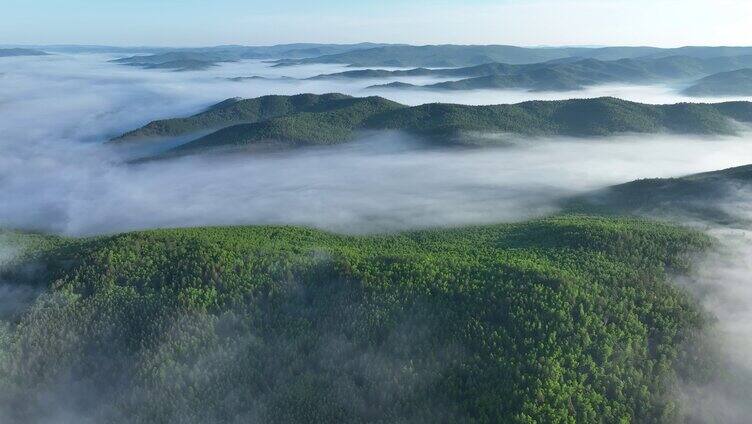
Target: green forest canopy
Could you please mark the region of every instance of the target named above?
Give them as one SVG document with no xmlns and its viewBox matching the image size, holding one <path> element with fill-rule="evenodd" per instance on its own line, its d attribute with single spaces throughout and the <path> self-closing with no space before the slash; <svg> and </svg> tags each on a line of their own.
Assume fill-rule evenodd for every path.
<svg viewBox="0 0 752 424">
<path fill-rule="evenodd" d="M 702 382 L 712 372 L 711 355 L 695 350 L 707 321 L 691 297 L 668 282 L 669 274 L 688 272 L 690 256 L 709 247 L 708 237 L 687 230 L 641 220 L 567 216 L 514 224 L 430 230 L 389 235 L 347 236 L 294 227 L 225 227 L 145 231 L 88 239 L 65 239 L 15 233 L 5 236 L 27 246 L 25 254 L 2 272 L 3 279 L 46 290 L 22 315 L 6 316 L 0 354 L 0 410 L 21 422 L 64 408 L 71 414 L 101 422 L 383 422 L 669 422 L 682 418 L 672 391 L 679 380 Z M 34 274 L 23 264 L 36 264 Z"/>
</svg>

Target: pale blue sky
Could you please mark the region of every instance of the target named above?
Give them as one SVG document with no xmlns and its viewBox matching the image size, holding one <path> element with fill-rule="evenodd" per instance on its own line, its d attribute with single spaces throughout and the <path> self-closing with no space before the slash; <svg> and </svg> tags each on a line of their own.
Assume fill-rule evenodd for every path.
<svg viewBox="0 0 752 424">
<path fill-rule="evenodd" d="M 752 17 L 752 0 L 466 0 L 462 1 L 432 0 L 399 1 L 395 0 L 279 0 L 275 1 L 235 0 L 0 0 L 0 44 L 23 43 L 65 43 L 127 45 L 165 45 L 270 44 L 292 42 L 338 42 L 345 43 L 365 41 L 422 44 L 448 43 L 542 45 L 648 45 L 667 46 L 690 45 L 752 45 L 752 33 L 749 22 Z"/>
</svg>

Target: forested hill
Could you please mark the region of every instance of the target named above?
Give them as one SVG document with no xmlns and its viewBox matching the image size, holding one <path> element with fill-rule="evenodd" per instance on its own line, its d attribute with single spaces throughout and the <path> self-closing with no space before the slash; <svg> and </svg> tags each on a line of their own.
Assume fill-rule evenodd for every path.
<svg viewBox="0 0 752 424">
<path fill-rule="evenodd" d="M 752 122 L 752 102 L 734 102 L 714 104 L 700 104 L 648 105 L 611 98 L 579 99 L 559 101 L 532 101 L 510 105 L 470 106 L 450 104 L 431 104 L 409 107 L 378 97 L 355 98 L 339 95 L 304 95 L 291 97 L 277 96 L 242 101 L 254 107 L 236 108 L 243 103 L 233 100 L 222 103 L 195 117 L 156 122 L 124 136 L 131 139 L 144 134 L 180 134 L 210 127 L 227 127 L 176 148 L 168 153 L 182 153 L 225 146 L 278 145 L 307 145 L 343 143 L 352 140 L 358 130 L 399 130 L 426 137 L 436 143 L 478 143 L 478 138 L 464 135 L 479 133 L 504 133 L 534 136 L 604 136 L 623 133 L 733 134 L 738 130 L 738 122 Z M 242 118 L 251 123 L 231 125 Z M 269 103 L 275 106 L 267 110 L 260 106 Z M 244 113 L 234 113 L 241 108 Z"/>
<path fill-rule="evenodd" d="M 541 422 L 680 422 L 683 418 L 674 392 L 678 384 L 702 385 L 712 373 L 713 356 L 696 343 L 708 322 L 690 296 L 668 282 L 669 274 L 689 272 L 687 258 L 709 246 L 709 239 L 696 233 L 646 221 L 579 217 L 564 217 L 518 224 L 368 236 L 345 236 L 292 227 L 231 227 L 147 231 L 89 239 L 60 239 L 14 233 L 2 240 L 31 241 L 22 256 L 2 269 L 1 280 L 45 292 L 0 320 L 0 409 L 2 422 L 51 422 L 68 415 L 82 422 L 128 423 L 133 422 L 193 423 L 430 422 L 522 423 Z"/>
<path fill-rule="evenodd" d="M 417 76 L 430 76 L 438 78 L 461 78 L 457 80 L 437 83 L 417 87 L 436 89 L 450 89 L 457 90 L 491 88 L 524 89 L 540 91 L 555 91 L 578 90 L 592 85 L 610 83 L 649 83 L 696 79 L 720 72 L 730 71 L 752 66 L 752 55 L 731 57 L 698 58 L 683 56 L 675 56 L 655 58 L 623 59 L 611 61 L 592 59 L 561 60 L 525 65 L 514 65 L 502 63 L 495 63 L 459 68 L 435 69 L 420 68 L 394 71 L 373 69 L 348 71 L 317 76 L 313 79 L 324 79 L 393 78 Z"/>
<path fill-rule="evenodd" d="M 141 128 L 126 133 L 113 140 L 119 141 L 157 137 L 174 137 L 186 134 L 213 129 L 218 129 L 241 123 L 252 123 L 301 112 L 319 112 L 333 109 L 352 101 L 352 97 L 341 94 L 325 94 L 321 95 L 307 94 L 302 94 L 293 96 L 271 95 L 249 99 L 241 99 L 237 98 L 229 99 L 214 105 L 202 112 L 189 117 L 153 121 Z"/>
<path fill-rule="evenodd" d="M 735 126 L 730 120 L 752 123 L 752 102 L 737 102 L 713 104 L 694 104 L 684 103 L 669 105 L 651 105 L 631 102 L 609 97 L 555 101 L 531 101 L 510 105 L 470 106 L 447 104 L 427 104 L 406 109 L 398 109 L 375 116 L 364 124 L 369 129 L 395 129 L 430 135 L 454 134 L 465 131 L 497 132 L 533 135 L 601 136 L 622 133 L 650 133 L 667 132 L 699 134 L 730 134 L 735 132 Z"/>
<path fill-rule="evenodd" d="M 627 214 L 656 216 L 670 218 L 680 217 L 725 224 L 748 224 L 752 222 L 752 217 L 743 205 L 752 198 L 752 164 L 723 170 L 702 173 L 676 178 L 665 178 L 643 179 L 610 187 L 585 195 L 575 197 L 564 202 L 564 208 L 571 212 L 601 213 L 621 215 Z"/>
<path fill-rule="evenodd" d="M 684 93 L 693 96 L 752 96 L 752 68 L 738 69 L 734 71 L 717 73 L 706 77 L 699 80 L 685 90 Z"/>
</svg>

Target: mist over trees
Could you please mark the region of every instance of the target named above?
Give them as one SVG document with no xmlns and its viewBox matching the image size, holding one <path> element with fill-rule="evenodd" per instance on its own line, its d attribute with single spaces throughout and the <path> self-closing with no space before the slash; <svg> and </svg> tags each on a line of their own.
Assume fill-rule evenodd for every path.
<svg viewBox="0 0 752 424">
<path fill-rule="evenodd" d="M 705 75 L 747 65 L 749 47 L 523 48 L 508 46 L 427 46 L 304 44 L 194 48 L 71 46 L 32 46 L 49 55 L 7 57 L 0 60 L 0 295 L 0 423 L 465 422 L 744 422 L 750 412 L 752 276 L 750 99 L 736 94 L 693 101 L 683 89 Z M 404 65 L 442 68 L 373 69 Z M 477 78 L 497 79 L 500 84 L 477 84 Z"/>
<path fill-rule="evenodd" d="M 248 419 L 269 422 L 350 421 L 466 421 L 653 420 L 681 417 L 669 394 L 680 379 L 701 383 L 712 370 L 712 357 L 685 348 L 706 327 L 706 319 L 690 297 L 668 284 L 666 271 L 687 272 L 687 254 L 707 248 L 710 240 L 698 234 L 648 222 L 572 217 L 510 225 L 398 234 L 391 236 L 349 237 L 296 228 L 262 227 L 167 230 L 90 239 L 35 239 L 26 254 L 44 271 L 24 282 L 22 258 L 4 271 L 7 278 L 31 285 L 52 285 L 52 291 L 39 297 L 14 327 L 4 354 L 3 409 L 7 419 L 21 421 L 55 417 L 60 412 L 92 421 L 235 422 Z"/>
</svg>

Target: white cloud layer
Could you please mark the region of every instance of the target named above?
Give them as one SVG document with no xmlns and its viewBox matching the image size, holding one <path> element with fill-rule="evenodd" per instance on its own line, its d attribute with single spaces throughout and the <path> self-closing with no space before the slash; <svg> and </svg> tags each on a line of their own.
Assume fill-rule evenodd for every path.
<svg viewBox="0 0 752 424">
<path fill-rule="evenodd" d="M 0 226 L 31 228 L 76 235 L 168 226 L 277 223 L 302 224 L 343 231 L 391 230 L 430 225 L 451 225 L 519 219 L 552 211 L 559 197 L 637 178 L 672 176 L 752 163 L 749 137 L 705 138 L 670 136 L 627 136 L 585 141 L 565 138 L 526 140 L 512 138 L 508 147 L 480 150 L 423 149 L 417 140 L 400 133 L 365 134 L 360 142 L 341 146 L 315 148 L 263 155 L 191 157 L 132 166 L 123 164 L 123 159 L 148 151 L 144 146 L 114 148 L 103 143 L 106 139 L 153 119 L 188 114 L 227 97 L 338 91 L 361 96 L 372 81 L 267 81 L 229 82 L 226 77 L 251 75 L 304 77 L 342 68 L 330 65 L 275 69 L 259 62 L 244 62 L 226 65 L 207 72 L 149 71 L 106 63 L 106 57 L 94 55 L 0 60 L 0 148 L 0 189 L 5 199 L 0 205 Z M 382 92 L 395 99 L 413 104 L 437 100 L 471 103 L 499 103 L 537 98 L 565 98 L 576 93 L 535 93 L 487 90 L 479 92 Z M 652 91 L 645 87 L 599 87 L 578 95 L 610 94 L 650 101 L 671 101 L 679 98 L 667 87 Z"/>
</svg>

